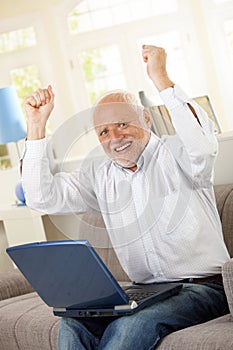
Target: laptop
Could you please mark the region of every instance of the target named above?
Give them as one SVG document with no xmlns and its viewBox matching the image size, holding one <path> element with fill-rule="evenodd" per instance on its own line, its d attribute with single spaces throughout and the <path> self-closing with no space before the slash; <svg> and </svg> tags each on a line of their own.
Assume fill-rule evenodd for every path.
<svg viewBox="0 0 233 350">
<path fill-rule="evenodd" d="M 132 284 L 121 286 L 116 280 L 101 259 L 89 242 L 85 240 L 67 240 L 63 241 L 41 242 L 21 245 L 7 248 L 7 252 L 16 265 L 42 299 L 48 306 L 53 307 L 53 311 L 55 315 L 65 317 L 91 317 L 118 316 L 129 315 L 145 307 L 169 297 L 179 292 L 182 287 L 181 283 Z"/>
</svg>

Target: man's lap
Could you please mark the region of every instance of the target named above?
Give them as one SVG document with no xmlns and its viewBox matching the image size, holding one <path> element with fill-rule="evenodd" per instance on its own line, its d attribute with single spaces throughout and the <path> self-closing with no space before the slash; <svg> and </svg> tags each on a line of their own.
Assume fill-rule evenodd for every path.
<svg viewBox="0 0 233 350">
<path fill-rule="evenodd" d="M 132 349 L 136 347 L 142 349 L 148 349 L 152 348 L 166 335 L 174 331 L 193 325 L 204 322 L 227 313 L 227 303 L 223 288 L 220 283 L 211 283 L 202 284 L 184 284 L 183 289 L 177 294 L 163 301 L 154 304 L 130 316 L 126 316 L 115 319 L 111 318 L 107 319 L 100 318 L 96 319 L 73 320 L 74 323 L 81 322 L 86 328 L 97 340 L 99 344 L 98 349 L 109 349 L 113 348 L 120 349 Z"/>
</svg>

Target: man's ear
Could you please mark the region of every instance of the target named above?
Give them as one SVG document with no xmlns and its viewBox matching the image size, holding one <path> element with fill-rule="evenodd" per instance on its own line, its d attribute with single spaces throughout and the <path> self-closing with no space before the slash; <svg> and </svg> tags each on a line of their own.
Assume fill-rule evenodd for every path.
<svg viewBox="0 0 233 350">
<path fill-rule="evenodd" d="M 149 111 L 147 110 L 149 109 L 144 108 L 143 112 L 144 116 L 144 119 L 148 128 L 151 128 L 152 124 L 151 115 Z"/>
</svg>

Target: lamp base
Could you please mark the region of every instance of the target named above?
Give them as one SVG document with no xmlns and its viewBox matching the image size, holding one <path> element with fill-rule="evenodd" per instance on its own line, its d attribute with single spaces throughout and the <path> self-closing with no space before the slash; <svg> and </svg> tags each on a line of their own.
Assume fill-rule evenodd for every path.
<svg viewBox="0 0 233 350">
<path fill-rule="evenodd" d="M 26 201 L 23 189 L 22 184 L 21 182 L 18 182 L 15 187 L 15 193 L 17 198 L 21 203 L 21 205 L 26 205 Z"/>
</svg>

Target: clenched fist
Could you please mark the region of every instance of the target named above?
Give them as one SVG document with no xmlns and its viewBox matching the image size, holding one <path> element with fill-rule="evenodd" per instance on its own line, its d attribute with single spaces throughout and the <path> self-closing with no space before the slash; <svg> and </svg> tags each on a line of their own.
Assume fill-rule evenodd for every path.
<svg viewBox="0 0 233 350">
<path fill-rule="evenodd" d="M 25 102 L 25 107 L 27 115 L 27 122 L 28 126 L 27 131 L 27 139 L 40 139 L 45 137 L 45 130 L 47 121 L 54 107 L 54 94 L 51 86 L 49 85 L 47 89 L 39 89 L 32 95 L 27 98 Z"/>
<path fill-rule="evenodd" d="M 143 45 L 142 50 L 142 56 L 145 63 L 147 63 L 147 71 L 148 75 L 155 85 L 159 91 L 160 91 L 169 87 L 173 87 L 174 83 L 172 82 L 168 76 L 166 68 L 166 53 L 164 49 L 160 47 L 149 45 Z"/>
</svg>

